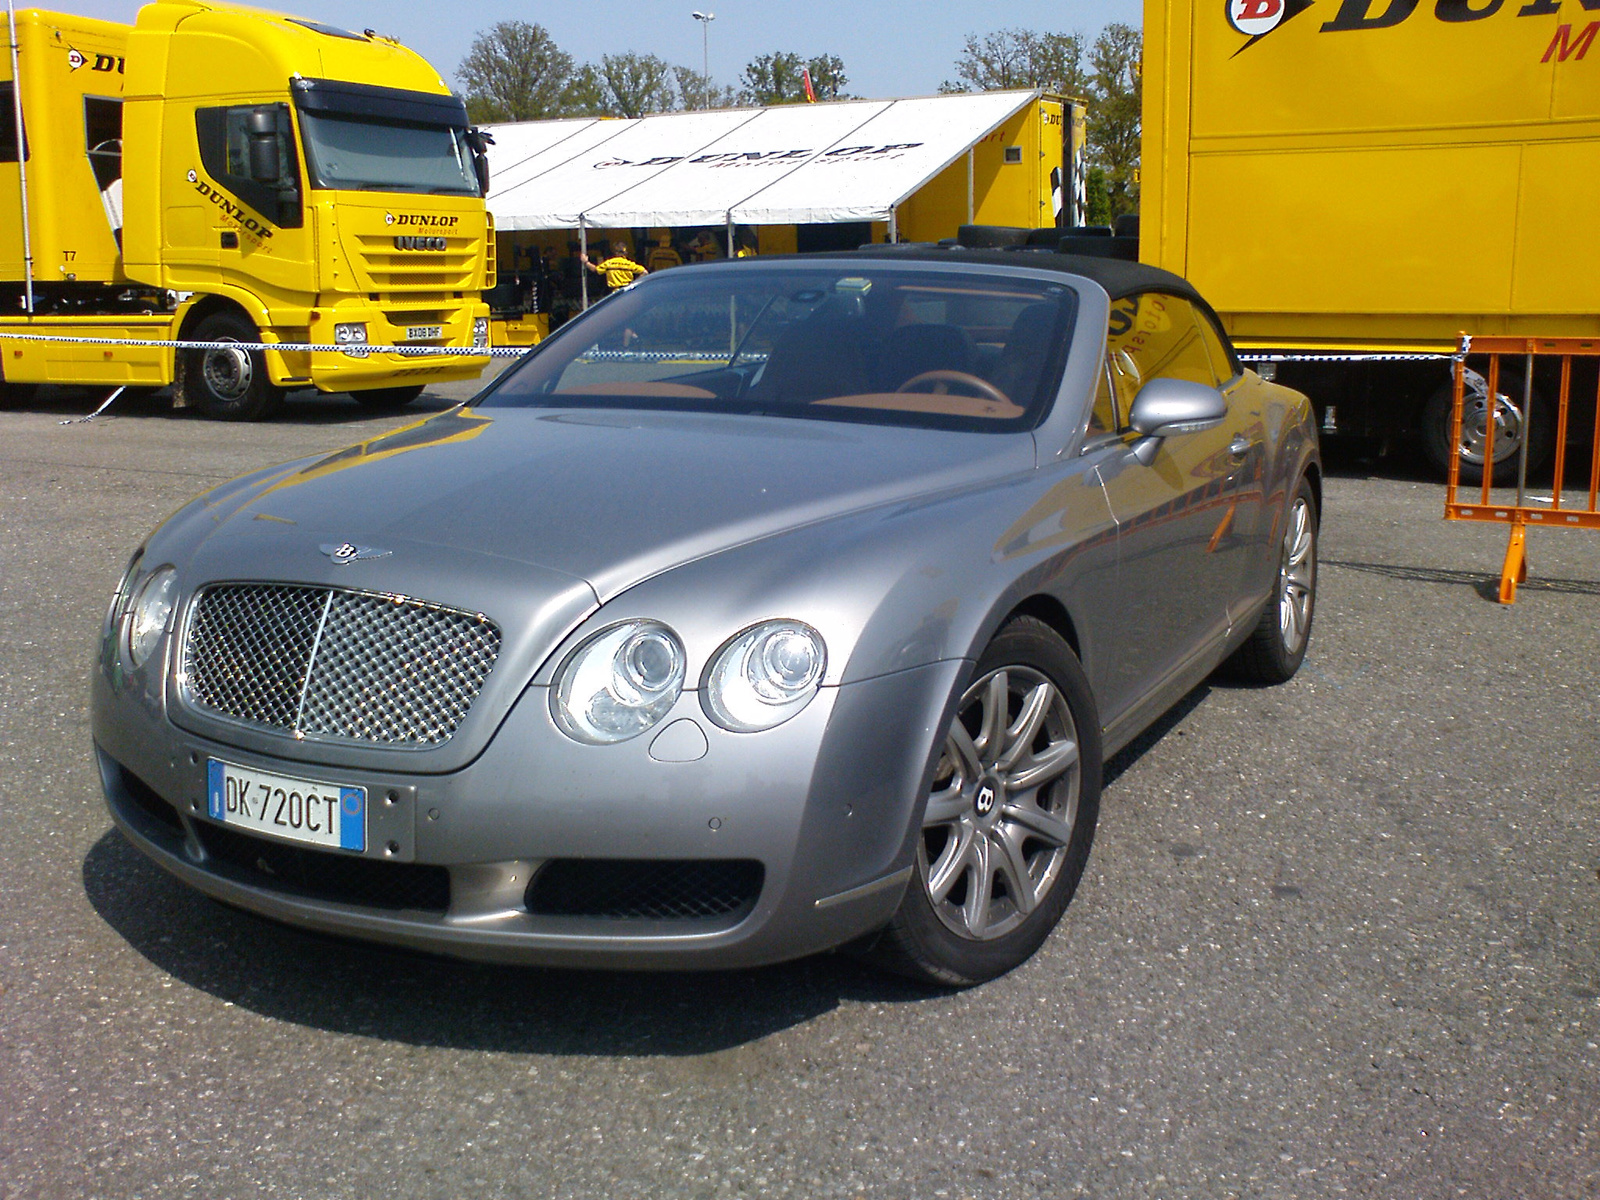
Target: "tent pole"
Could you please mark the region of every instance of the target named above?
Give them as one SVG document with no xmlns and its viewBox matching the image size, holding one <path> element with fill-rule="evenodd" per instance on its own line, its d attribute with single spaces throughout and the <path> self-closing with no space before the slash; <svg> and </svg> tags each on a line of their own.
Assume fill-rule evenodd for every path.
<svg viewBox="0 0 1600 1200">
<path fill-rule="evenodd" d="M 726 217 L 726 223 L 727 257 L 732 258 L 736 257 L 736 248 L 734 243 L 735 233 L 735 224 L 730 210 Z"/>
<path fill-rule="evenodd" d="M 897 210 L 894 206 L 889 209 L 887 239 L 890 244 L 898 243 Z"/>
<path fill-rule="evenodd" d="M 966 223 L 970 225 L 975 222 L 975 176 L 974 165 L 975 147 L 969 147 L 966 154 Z"/>
<path fill-rule="evenodd" d="M 589 268 L 583 261 L 587 256 L 587 236 L 586 221 L 584 215 L 580 214 L 579 220 L 580 246 L 580 282 L 581 304 L 580 311 L 586 311 L 588 304 L 588 288 L 587 279 Z"/>
</svg>

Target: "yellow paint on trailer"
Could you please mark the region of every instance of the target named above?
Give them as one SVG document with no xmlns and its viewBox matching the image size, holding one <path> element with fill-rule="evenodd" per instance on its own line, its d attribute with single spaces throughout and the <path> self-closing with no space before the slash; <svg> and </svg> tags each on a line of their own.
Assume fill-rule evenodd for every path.
<svg viewBox="0 0 1600 1200">
<path fill-rule="evenodd" d="M 1141 257 L 1190 278 L 1215 306 L 1240 345 L 1327 349 L 1448 350 L 1462 328 L 1486 334 L 1595 336 L 1600 331 L 1600 242 L 1582 235 L 1600 178 L 1600 51 L 1592 51 L 1600 14 L 1556 0 L 1511 5 L 1405 0 L 1145 0 Z"/>
</svg>

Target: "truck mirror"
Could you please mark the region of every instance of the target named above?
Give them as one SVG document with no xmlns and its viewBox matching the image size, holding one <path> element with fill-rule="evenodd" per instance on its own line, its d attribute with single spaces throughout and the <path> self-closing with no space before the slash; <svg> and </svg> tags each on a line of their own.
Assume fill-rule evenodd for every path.
<svg viewBox="0 0 1600 1200">
<path fill-rule="evenodd" d="M 481 195 L 487 198 L 490 188 L 490 171 L 487 156 L 482 153 L 475 153 L 473 159 L 476 176 Z"/>
<path fill-rule="evenodd" d="M 275 131 L 264 135 L 251 130 L 249 142 L 250 177 L 256 182 L 275 185 L 281 177 L 281 161 L 278 139 Z"/>
</svg>

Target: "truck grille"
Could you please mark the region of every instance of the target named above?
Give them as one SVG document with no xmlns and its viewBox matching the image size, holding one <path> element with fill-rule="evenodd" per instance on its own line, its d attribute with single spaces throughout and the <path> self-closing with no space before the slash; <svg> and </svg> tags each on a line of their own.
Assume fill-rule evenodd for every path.
<svg viewBox="0 0 1600 1200">
<path fill-rule="evenodd" d="M 481 268 L 476 251 L 476 244 L 472 239 L 453 237 L 447 239 L 445 251 L 400 251 L 395 248 L 392 235 L 361 235 L 356 236 L 360 264 L 369 278 L 369 290 L 384 292 L 399 289 L 423 289 L 453 291 L 477 290 L 482 288 Z"/>
<path fill-rule="evenodd" d="M 394 745 L 436 746 L 448 740 L 469 711 L 497 657 L 501 639 L 498 628 L 484 616 L 404 597 L 314 586 L 271 584 L 223 584 L 205 588 L 196 599 L 182 653 L 186 700 L 201 710 L 285 733 Z"/>
</svg>

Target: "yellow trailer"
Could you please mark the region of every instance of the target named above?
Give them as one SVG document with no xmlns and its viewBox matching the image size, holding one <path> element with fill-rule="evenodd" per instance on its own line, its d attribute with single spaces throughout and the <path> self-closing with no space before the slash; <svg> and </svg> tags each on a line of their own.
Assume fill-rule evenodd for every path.
<svg viewBox="0 0 1600 1200">
<path fill-rule="evenodd" d="M 488 313 L 479 296 L 494 276 L 493 240 L 483 200 L 486 170 L 463 105 L 426 62 L 391 39 L 282 15 L 195 0 L 166 0 L 143 7 L 134 27 L 30 9 L 14 15 L 15 54 L 0 76 L 0 333 L 158 342 L 176 339 L 229 344 L 205 349 L 0 338 L 0 372 L 8 389 L 43 383 L 177 385 L 180 399 L 220 418 L 251 419 L 267 415 L 287 388 L 348 391 L 375 408 L 402 405 L 432 382 L 477 377 L 487 356 L 368 352 L 361 345 L 488 348 Z M 340 346 L 346 353 L 271 349 L 275 344 Z"/>
<path fill-rule="evenodd" d="M 1190 278 L 1212 302 L 1241 349 L 1265 352 L 1450 353 L 1460 332 L 1531 337 L 1600 335 L 1600 244 L 1582 234 L 1600 174 L 1600 51 L 1591 56 L 1600 16 L 1569 0 L 1324 0 L 1146 0 L 1140 257 Z M 1324 410 L 1324 424 L 1384 436 L 1416 432 L 1441 466 L 1450 458 L 1446 371 L 1437 365 L 1327 363 L 1283 364 L 1278 375 L 1308 389 Z M 1499 427 L 1495 458 L 1514 461 L 1526 423 L 1520 387 L 1508 387 L 1492 406 L 1481 392 L 1460 447 L 1470 469 L 1486 420 Z M 1535 422 L 1534 455 L 1549 448 Z"/>
</svg>

